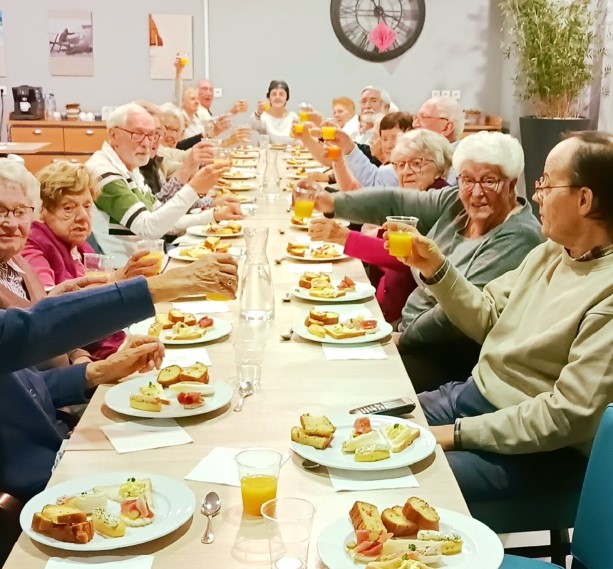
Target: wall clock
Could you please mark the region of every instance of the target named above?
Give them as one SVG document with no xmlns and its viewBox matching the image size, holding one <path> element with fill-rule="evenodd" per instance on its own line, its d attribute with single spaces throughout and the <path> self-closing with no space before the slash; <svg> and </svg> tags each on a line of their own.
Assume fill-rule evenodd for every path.
<svg viewBox="0 0 613 569">
<path fill-rule="evenodd" d="M 346 49 L 358 57 L 369 61 L 380 62 L 394 59 L 409 49 L 417 40 L 422 30 L 425 19 L 425 0 L 331 0 L 330 15 L 334 32 L 341 43 Z"/>
</svg>

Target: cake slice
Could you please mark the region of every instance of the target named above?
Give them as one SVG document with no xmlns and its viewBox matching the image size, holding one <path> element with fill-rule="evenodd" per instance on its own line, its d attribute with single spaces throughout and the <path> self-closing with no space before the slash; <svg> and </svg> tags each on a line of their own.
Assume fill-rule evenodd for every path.
<svg viewBox="0 0 613 569">
<path fill-rule="evenodd" d="M 306 434 L 324 437 L 330 437 L 335 432 L 336 428 L 326 416 L 314 416 L 307 413 L 300 416 L 300 422 Z"/>
<path fill-rule="evenodd" d="M 355 530 L 366 530 L 373 533 L 379 534 L 386 532 L 386 529 L 381 519 L 381 516 L 376 506 L 362 501 L 356 501 L 349 512 L 350 519 Z"/>
</svg>

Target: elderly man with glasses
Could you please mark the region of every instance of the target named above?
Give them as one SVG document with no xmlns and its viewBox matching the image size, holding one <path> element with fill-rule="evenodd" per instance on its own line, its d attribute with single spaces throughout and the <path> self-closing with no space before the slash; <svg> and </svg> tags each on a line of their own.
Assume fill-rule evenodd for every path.
<svg viewBox="0 0 613 569">
<path fill-rule="evenodd" d="M 117 266 L 124 265 L 135 250 L 139 239 L 158 239 L 169 233 L 173 234 L 182 232 L 189 226 L 217 221 L 213 209 L 194 215 L 187 213 L 199 198 L 203 197 L 213 188 L 221 173 L 221 167 L 212 165 L 201 169 L 169 200 L 163 204 L 158 201 L 145 181 L 138 169 L 148 163 L 153 147 L 160 137 L 160 132 L 156 130 L 154 120 L 144 108 L 134 102 L 115 109 L 107 121 L 108 141 L 88 161 L 86 165 L 97 181 L 99 192 L 93 216 L 93 232 L 96 240 L 104 253 L 113 256 Z"/>
</svg>

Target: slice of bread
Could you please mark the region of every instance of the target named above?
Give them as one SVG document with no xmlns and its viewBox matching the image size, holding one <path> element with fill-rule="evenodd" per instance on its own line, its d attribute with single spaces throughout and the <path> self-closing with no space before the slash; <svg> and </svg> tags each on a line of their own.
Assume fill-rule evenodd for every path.
<svg viewBox="0 0 613 569">
<path fill-rule="evenodd" d="M 204 242 L 204 246 L 208 249 L 212 251 L 215 251 L 221 240 L 220 237 L 217 237 L 211 236 L 206 238 Z"/>
<path fill-rule="evenodd" d="M 314 416 L 308 413 L 301 415 L 300 420 L 302 426 L 306 433 L 310 435 L 329 437 L 335 432 L 336 428 L 326 416 Z"/>
<path fill-rule="evenodd" d="M 370 431 L 370 432 L 357 436 L 353 437 L 349 439 L 343 443 L 342 448 L 343 452 L 351 453 L 355 452 L 358 448 L 370 445 L 371 444 L 379 444 L 383 442 L 381 435 L 376 431 Z"/>
<path fill-rule="evenodd" d="M 86 521 L 77 523 L 57 524 L 52 523 L 39 512 L 34 514 L 32 522 L 32 530 L 42 533 L 53 539 L 64 542 L 77 543 L 84 544 L 89 542 L 93 537 L 93 526 L 90 521 Z"/>
<path fill-rule="evenodd" d="M 209 376 L 208 367 L 204 364 L 200 362 L 196 362 L 188 368 L 183 368 L 179 376 L 179 382 L 188 381 L 205 383 L 209 383 Z"/>
<path fill-rule="evenodd" d="M 367 333 L 363 330 L 348 328 L 342 324 L 336 324 L 331 326 L 325 326 L 326 333 L 334 339 L 339 340 L 358 337 L 365 336 Z"/>
<path fill-rule="evenodd" d="M 402 511 L 402 506 L 393 506 L 395 507 L 385 509 L 381 514 L 382 521 L 387 531 L 393 533 L 395 537 L 414 537 L 418 530 L 417 523 L 407 520 Z"/>
<path fill-rule="evenodd" d="M 183 371 L 181 367 L 177 365 L 171 365 L 160 370 L 158 374 L 157 379 L 158 383 L 164 388 L 166 388 L 175 383 L 181 381 L 180 377 Z"/>
<path fill-rule="evenodd" d="M 400 452 L 405 449 L 415 440 L 420 436 L 421 431 L 417 428 L 413 428 L 401 423 L 382 426 L 380 431 L 389 446 L 394 453 Z"/>
<path fill-rule="evenodd" d="M 422 499 L 417 497 L 410 497 L 403 506 L 402 513 L 409 521 L 417 523 L 419 530 L 439 530 L 439 524 L 440 518 L 438 512 Z"/>
<path fill-rule="evenodd" d="M 185 319 L 185 315 L 182 311 L 177 309 L 174 309 L 169 311 L 168 316 L 168 320 L 173 323 L 179 322 L 183 322 Z"/>
<path fill-rule="evenodd" d="M 380 535 L 381 533 L 386 532 L 386 529 L 382 522 L 380 514 L 376 506 L 362 501 L 356 501 L 349 512 L 350 519 L 355 530 L 366 530 Z"/>
<path fill-rule="evenodd" d="M 309 325 L 307 329 L 309 333 L 317 337 L 324 338 L 325 338 L 326 334 L 326 332 L 323 326 L 319 324 L 315 323 L 313 323 Z"/>
<path fill-rule="evenodd" d="M 184 316 L 184 323 L 189 326 L 193 326 L 197 324 L 197 319 L 194 314 L 189 313 L 185 313 Z"/>
<path fill-rule="evenodd" d="M 333 287 L 328 287 L 326 288 L 311 288 L 309 292 L 309 296 L 316 298 L 338 298 L 344 296 L 346 293 Z"/>
<path fill-rule="evenodd" d="M 155 322 L 157 322 L 161 324 L 162 325 L 162 329 L 168 329 L 172 328 L 173 324 L 173 322 L 169 319 L 168 314 L 160 314 L 155 316 Z"/>
<path fill-rule="evenodd" d="M 129 400 L 129 406 L 135 409 L 143 411 L 154 412 L 160 412 L 162 409 L 162 403 L 159 397 L 155 396 L 149 396 L 138 393 L 136 394 L 131 394 Z"/>
<path fill-rule="evenodd" d="M 316 448 L 321 450 L 327 448 L 332 440 L 332 436 L 319 436 L 307 434 L 303 428 L 299 427 L 293 427 L 291 431 L 291 440 L 295 442 Z"/>
<path fill-rule="evenodd" d="M 374 462 L 387 459 L 390 457 L 390 450 L 388 446 L 383 444 L 377 444 L 377 443 L 357 448 L 354 457 L 356 462 Z"/>
<path fill-rule="evenodd" d="M 333 325 L 338 323 L 340 318 L 338 313 L 334 312 L 321 311 L 314 308 L 309 311 L 309 318 L 318 322 L 324 325 Z"/>
<path fill-rule="evenodd" d="M 66 524 L 81 523 L 87 521 L 87 514 L 77 508 L 66 505 L 60 505 L 53 504 L 44 506 L 40 514 L 55 524 Z"/>
</svg>

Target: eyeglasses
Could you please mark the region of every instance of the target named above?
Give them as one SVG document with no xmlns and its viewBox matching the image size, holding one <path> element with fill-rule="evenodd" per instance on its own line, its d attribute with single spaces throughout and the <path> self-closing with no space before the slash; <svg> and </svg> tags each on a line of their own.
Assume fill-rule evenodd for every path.
<svg viewBox="0 0 613 569">
<path fill-rule="evenodd" d="M 475 180 L 469 177 L 461 176 L 458 179 L 460 191 L 464 193 L 470 193 L 478 184 L 484 192 L 498 192 L 499 186 L 502 179 L 492 178 L 487 178 L 480 180 Z"/>
<path fill-rule="evenodd" d="M 535 187 L 534 196 L 538 198 L 543 198 L 548 195 L 552 189 L 569 188 L 581 188 L 581 185 L 571 185 L 567 184 L 563 185 L 546 185 L 546 181 L 543 175 L 535 183 Z"/>
<path fill-rule="evenodd" d="M 414 159 L 403 161 L 396 161 L 392 164 L 399 170 L 404 170 L 408 166 L 409 170 L 415 173 L 420 173 L 425 166 L 430 163 L 434 163 L 434 160 L 429 159 L 425 158 L 414 158 Z"/>
<path fill-rule="evenodd" d="M 441 117 L 429 116 L 418 113 L 414 118 L 414 123 L 415 121 L 424 120 L 442 120 L 449 121 L 449 119 L 445 117 Z"/>
<path fill-rule="evenodd" d="M 151 142 L 157 142 L 160 137 L 160 132 L 154 132 L 149 134 L 141 132 L 135 131 L 131 131 L 127 129 L 120 127 L 114 127 L 125 132 L 129 133 L 131 140 L 135 142 L 140 143 L 147 139 Z"/>
<path fill-rule="evenodd" d="M 0 219 L 8 219 L 10 213 L 12 213 L 13 217 L 18 220 L 27 220 L 32 215 L 35 210 L 34 206 L 19 206 L 15 208 L 11 209 L 4 207 L 0 207 Z"/>
</svg>

